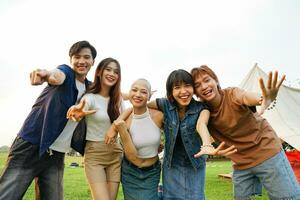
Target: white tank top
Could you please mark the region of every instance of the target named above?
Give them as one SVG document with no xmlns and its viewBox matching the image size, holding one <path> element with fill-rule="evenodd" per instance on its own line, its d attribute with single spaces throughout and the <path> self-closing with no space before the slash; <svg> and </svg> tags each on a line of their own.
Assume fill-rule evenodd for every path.
<svg viewBox="0 0 300 200">
<path fill-rule="evenodd" d="M 136 148 L 138 153 L 138 157 L 143 158 L 149 158 L 154 157 L 158 155 L 158 149 L 160 142 L 160 133 L 161 135 L 160 129 L 153 121 L 150 116 L 149 110 L 147 109 L 148 110 L 144 113 L 140 115 L 133 114 L 132 121 L 130 127 L 130 131 L 129 129 L 132 139 L 132 140 Z"/>
</svg>

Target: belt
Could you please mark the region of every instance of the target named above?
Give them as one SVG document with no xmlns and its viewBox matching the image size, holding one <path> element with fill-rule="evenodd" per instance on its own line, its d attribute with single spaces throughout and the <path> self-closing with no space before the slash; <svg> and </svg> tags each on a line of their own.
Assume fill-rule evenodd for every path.
<svg viewBox="0 0 300 200">
<path fill-rule="evenodd" d="M 157 167 L 160 163 L 159 159 L 153 164 L 149 166 L 145 167 L 139 167 L 134 164 L 127 159 L 125 155 L 123 158 L 123 161 L 130 166 L 136 169 L 138 169 L 144 171 L 149 171 Z"/>
</svg>

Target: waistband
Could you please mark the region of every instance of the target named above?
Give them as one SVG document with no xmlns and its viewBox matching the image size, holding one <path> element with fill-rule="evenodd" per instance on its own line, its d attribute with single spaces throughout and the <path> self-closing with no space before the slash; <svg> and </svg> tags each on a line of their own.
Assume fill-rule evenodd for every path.
<svg viewBox="0 0 300 200">
<path fill-rule="evenodd" d="M 123 158 L 123 161 L 130 166 L 136 169 L 138 169 L 142 171 L 149 171 L 153 169 L 154 169 L 160 165 L 160 163 L 159 159 L 153 164 L 149 166 L 145 167 L 139 167 L 134 164 L 127 159 L 125 155 Z"/>
</svg>

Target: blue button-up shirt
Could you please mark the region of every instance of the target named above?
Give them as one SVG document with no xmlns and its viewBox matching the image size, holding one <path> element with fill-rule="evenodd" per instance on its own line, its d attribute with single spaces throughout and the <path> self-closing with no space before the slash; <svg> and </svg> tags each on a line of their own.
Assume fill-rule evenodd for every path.
<svg viewBox="0 0 300 200">
<path fill-rule="evenodd" d="M 66 114 L 70 106 L 74 105 L 77 99 L 78 91 L 76 87 L 75 74 L 72 68 L 67 65 L 61 65 L 56 67 L 63 72 L 66 77 L 62 85 L 52 85 L 48 84 L 37 99 L 18 134 L 21 137 L 25 140 L 33 144 L 40 146 L 39 150 L 39 154 L 42 155 L 50 146 L 53 143 L 63 130 L 68 120 L 66 118 Z M 86 87 L 89 81 L 85 80 Z"/>
<path fill-rule="evenodd" d="M 169 102 L 166 98 L 160 98 L 156 100 L 159 109 L 164 113 L 164 125 L 165 141 L 164 160 L 164 164 L 171 168 L 172 159 L 177 159 L 173 157 L 176 140 L 177 135 L 181 132 L 182 142 L 184 147 L 193 167 L 198 168 L 204 165 L 207 156 L 202 156 L 198 158 L 194 158 L 194 154 L 199 152 L 202 144 L 202 140 L 196 130 L 196 126 L 197 122 L 200 112 L 204 109 L 209 109 L 204 103 L 196 101 L 193 98 L 189 105 L 184 117 L 180 122 L 178 112 L 178 108 L 174 105 Z"/>
</svg>

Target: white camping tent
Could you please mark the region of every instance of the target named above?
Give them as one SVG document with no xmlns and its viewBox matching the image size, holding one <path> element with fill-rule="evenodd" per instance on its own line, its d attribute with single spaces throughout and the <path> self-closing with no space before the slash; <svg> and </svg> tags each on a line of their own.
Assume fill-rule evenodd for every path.
<svg viewBox="0 0 300 200">
<path fill-rule="evenodd" d="M 300 89 L 293 88 L 286 86 L 282 85 L 279 91 L 277 98 L 276 106 L 270 110 L 266 110 L 262 117 L 266 118 L 278 135 L 278 136 L 298 150 L 300 150 Z M 259 86 L 259 82 L 258 81 L 259 77 L 262 77 L 266 85 L 267 77 L 268 75 L 263 71 L 256 64 L 250 71 L 244 79 L 240 85 L 240 87 L 246 90 L 261 93 Z"/>
</svg>

